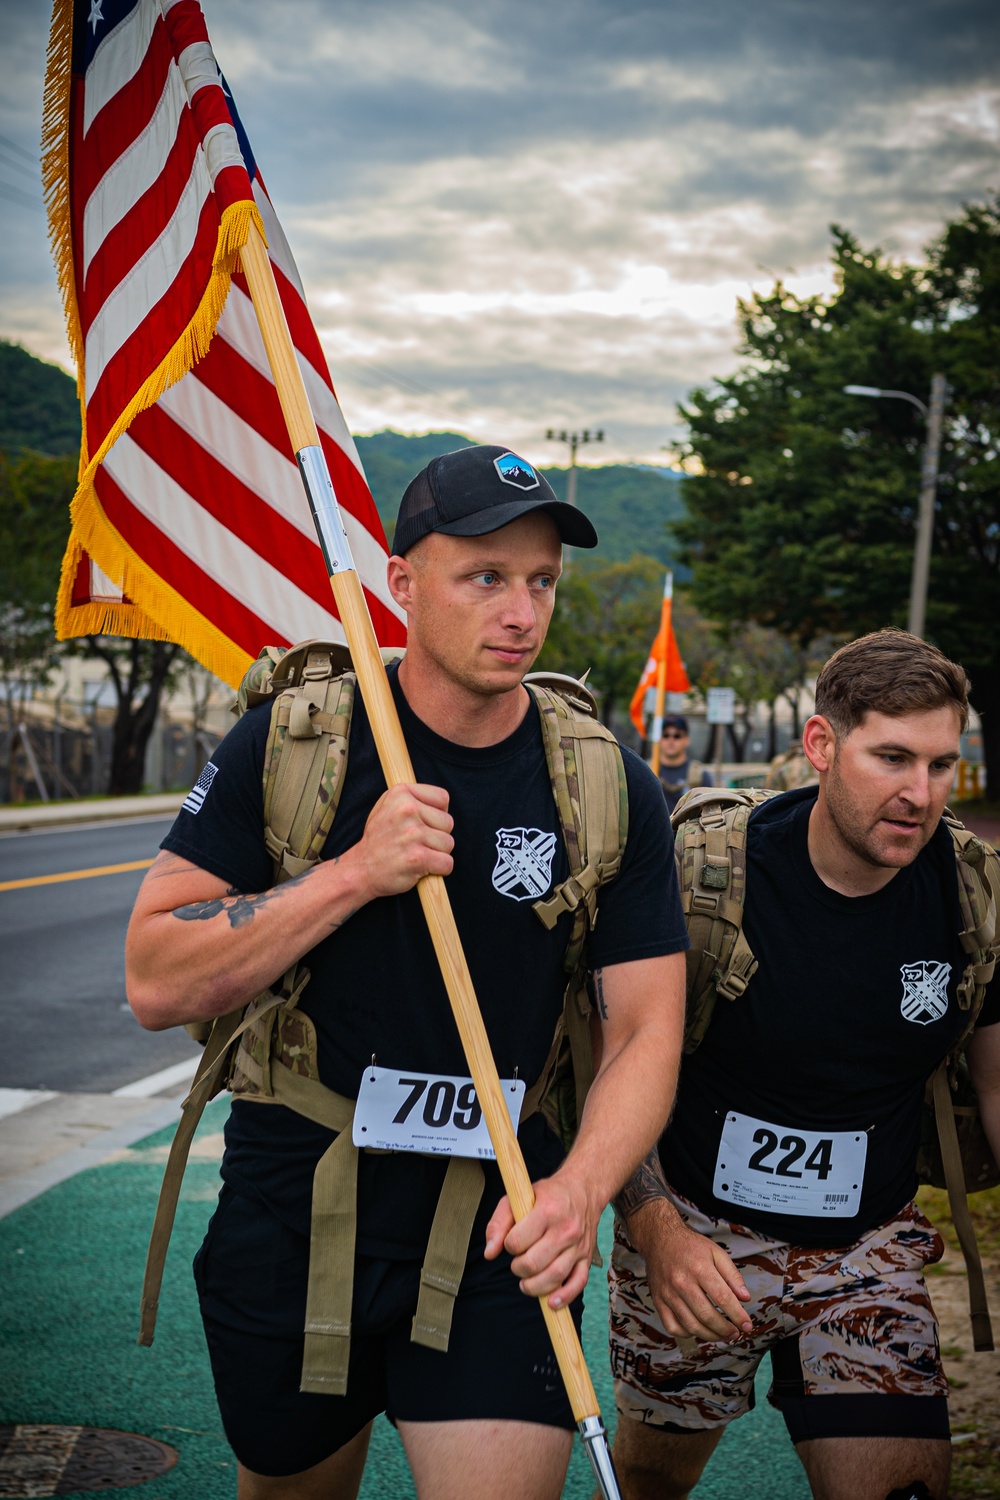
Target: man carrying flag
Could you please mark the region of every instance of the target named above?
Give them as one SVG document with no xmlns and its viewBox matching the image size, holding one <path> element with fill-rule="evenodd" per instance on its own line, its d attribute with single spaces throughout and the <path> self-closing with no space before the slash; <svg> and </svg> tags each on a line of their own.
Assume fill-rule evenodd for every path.
<svg viewBox="0 0 1000 1500">
<path fill-rule="evenodd" d="M 389 1112 L 396 1132 L 416 1120 L 425 1143 L 441 1097 L 470 1099 L 466 1067 L 412 887 L 428 871 L 447 880 L 497 1066 L 504 1080 L 541 1078 L 563 1002 L 570 911 L 543 925 L 533 903 L 568 886 L 568 857 L 546 763 L 538 705 L 521 683 L 545 639 L 564 540 L 579 548 L 597 543 L 589 521 L 559 501 L 530 464 L 498 447 L 473 447 L 442 456 L 410 484 L 402 503 L 387 578 L 409 624 L 407 654 L 389 676 L 418 781 L 386 792 L 364 704 L 354 702 L 347 770 L 333 827 L 316 868 L 269 890 L 272 861 L 263 838 L 262 777 L 271 711 L 266 702 L 244 714 L 213 756 L 211 780 L 178 818 L 138 895 L 125 952 L 128 995 L 139 1021 L 153 1029 L 222 1015 L 262 994 L 301 958 L 310 977 L 295 1011 L 302 1040 L 290 1065 L 350 1103 L 381 1077 L 396 1089 Z M 618 876 L 601 887 L 586 959 L 592 968 L 599 1063 L 570 1155 L 538 1112 L 523 1121 L 519 1137 L 534 1187 L 535 1207 L 515 1226 L 494 1164 L 486 1161 L 468 1252 L 460 1254 L 458 1293 L 443 1340 L 421 1314 L 426 1283 L 438 1284 L 425 1259 L 442 1211 L 446 1160 L 417 1154 L 394 1132 L 389 1154 L 359 1153 L 353 1256 L 328 1266 L 317 1199 L 323 1163 L 341 1138 L 277 1098 L 238 1094 L 227 1123 L 222 1197 L 195 1269 L 224 1427 L 240 1462 L 240 1500 L 307 1500 L 356 1494 L 373 1417 L 385 1409 L 398 1427 L 420 1494 L 439 1500 L 557 1500 L 566 1473 L 573 1421 L 536 1299 L 580 1313 L 601 1210 L 664 1126 L 674 1089 L 683 1017 L 684 933 L 665 806 L 649 767 L 623 749 L 629 830 Z M 353 1277 L 344 1323 L 320 1320 L 313 1306 L 314 1272 Z M 311 1363 L 318 1342 L 347 1359 L 340 1388 Z M 347 1212 L 340 1196 L 325 1213 Z"/>
<path fill-rule="evenodd" d="M 397 642 L 409 618 L 409 653 L 384 694 L 405 724 L 417 772 L 384 792 L 385 700 L 370 677 L 353 715 L 350 758 L 334 828 L 316 868 L 273 889 L 261 802 L 266 715 L 250 710 L 225 742 L 143 887 L 130 930 L 127 983 L 137 1014 L 152 1028 L 221 1015 L 253 999 L 304 955 L 313 974 L 296 1011 L 309 1043 L 295 1064 L 354 1097 L 368 1068 L 433 1069 L 436 1105 L 457 1082 L 470 1120 L 474 1102 L 454 1028 L 453 956 L 441 981 L 416 901 L 447 874 L 472 951 L 491 1047 L 511 1079 L 539 1074 L 561 1001 L 568 911 L 546 928 L 531 913 L 542 864 L 556 892 L 567 873 L 534 701 L 521 685 L 550 618 L 561 540 L 593 546 L 590 524 L 558 502 L 530 465 L 501 449 L 475 449 L 418 482 L 385 577 L 379 527 L 287 254 L 194 0 L 56 0 L 46 95 L 45 182 L 86 420 L 73 534 L 60 597 L 60 629 L 110 629 L 176 638 L 234 682 L 264 640 L 343 636 L 323 575 L 364 581 L 336 593 L 343 618 L 371 613 L 383 645 Z M 647 770 L 626 754 L 622 768 L 634 816 L 617 879 L 609 885 L 593 959 L 601 1049 L 576 1146 L 563 1167 L 561 1143 L 534 1114 L 524 1129 L 535 1182 L 534 1207 L 513 1214 L 494 1177 L 482 1200 L 454 1311 L 452 1344 L 420 1324 L 422 1247 L 438 1225 L 433 1201 L 441 1164 L 410 1151 L 360 1158 L 356 1240 L 346 1257 L 329 1251 L 342 1200 L 322 1201 L 311 1246 L 308 1202 L 317 1161 L 329 1155 L 331 1128 L 269 1099 L 235 1105 L 228 1130 L 224 1194 L 197 1271 L 221 1406 L 238 1457 L 243 1500 L 356 1494 L 372 1415 L 386 1408 L 398 1419 L 420 1492 L 442 1497 L 559 1494 L 573 1422 L 541 1320 L 565 1326 L 585 1279 L 602 1205 L 658 1134 L 670 1106 L 682 1020 L 683 931 L 662 804 Z M 307 1276 L 315 1256 L 321 1280 L 349 1286 L 345 1322 L 305 1324 Z M 320 432 L 304 439 L 279 349 L 285 319 Z M 260 284 L 260 254 L 277 280 L 282 307 L 254 322 L 244 288 Z M 311 1339 L 350 1374 L 328 1384 L 322 1366 L 307 1379 L 302 1346 Z M 287 486 L 295 452 L 323 546 L 313 541 L 302 497 Z M 531 854 L 513 885 L 504 878 L 511 842 Z M 276 420 L 277 396 L 295 440 L 291 445 Z"/>
</svg>

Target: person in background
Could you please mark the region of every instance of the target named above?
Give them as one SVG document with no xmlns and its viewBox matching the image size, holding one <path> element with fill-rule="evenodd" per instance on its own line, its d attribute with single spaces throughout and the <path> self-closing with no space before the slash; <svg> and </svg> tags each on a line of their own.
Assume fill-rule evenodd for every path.
<svg viewBox="0 0 1000 1500">
<path fill-rule="evenodd" d="M 669 714 L 664 716 L 661 734 L 659 772 L 660 780 L 667 806 L 668 813 L 672 814 L 680 798 L 690 787 L 714 786 L 714 778 L 700 763 L 690 758 L 690 736 L 686 717 L 680 714 Z"/>
</svg>

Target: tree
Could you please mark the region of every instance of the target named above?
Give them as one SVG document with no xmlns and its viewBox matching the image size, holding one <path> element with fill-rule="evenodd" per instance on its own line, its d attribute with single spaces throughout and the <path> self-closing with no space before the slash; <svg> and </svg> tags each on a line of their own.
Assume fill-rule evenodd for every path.
<svg viewBox="0 0 1000 1500">
<path fill-rule="evenodd" d="M 846 396 L 841 388 L 850 382 L 906 390 L 925 400 L 934 370 L 942 370 L 950 384 L 938 494 L 927 620 L 927 636 L 968 669 L 983 725 L 989 785 L 1000 789 L 1000 499 L 1000 383 L 994 354 L 1000 325 L 1000 198 L 968 209 L 931 245 L 924 266 L 894 264 L 878 250 L 864 251 L 851 233 L 834 229 L 835 294 L 798 299 L 778 282 L 770 292 L 739 304 L 741 352 L 750 359 L 736 374 L 693 392 L 681 413 L 690 430 L 685 447 L 687 516 L 674 526 L 694 571 L 693 597 L 700 608 L 719 622 L 757 621 L 806 644 L 824 633 L 849 636 L 906 621 L 924 424 L 908 402 Z"/>
<path fill-rule="evenodd" d="M 657 560 L 637 553 L 628 563 L 597 564 L 575 560 L 571 573 L 560 582 L 556 607 L 538 669 L 578 674 L 590 667 L 590 682 L 601 694 L 602 716 L 608 721 L 629 702 L 644 667 L 659 624 L 664 569 Z M 697 610 L 687 589 L 674 591 L 673 626 L 690 680 L 696 691 L 721 684 L 735 687 L 742 728 L 731 733 L 735 756 L 742 760 L 754 711 L 761 700 L 771 706 L 780 695 L 796 693 L 816 656 L 770 629 L 754 625 L 736 627 L 727 634 Z"/>
<path fill-rule="evenodd" d="M 12 457 L 0 451 L 0 685 L 10 746 L 22 706 L 35 689 L 48 681 L 59 655 L 52 629 L 52 611 L 68 524 L 68 505 L 75 486 L 76 464 L 70 457 L 50 458 L 27 452 Z"/>
<path fill-rule="evenodd" d="M 657 560 L 636 553 L 627 563 L 595 564 L 574 559 L 573 569 L 559 584 L 555 608 L 545 644 L 537 662 L 537 669 L 562 672 L 577 676 L 590 668 L 589 682 L 602 696 L 602 716 L 610 720 L 616 707 L 628 704 L 644 667 L 658 626 L 664 569 Z"/>
<path fill-rule="evenodd" d="M 134 795 L 141 792 L 146 749 L 155 724 L 163 692 L 174 685 L 178 672 L 190 659 L 180 646 L 163 641 L 87 636 L 81 654 L 98 658 L 107 666 L 116 696 L 116 711 L 112 729 L 112 752 L 107 792 L 111 795 Z"/>
</svg>

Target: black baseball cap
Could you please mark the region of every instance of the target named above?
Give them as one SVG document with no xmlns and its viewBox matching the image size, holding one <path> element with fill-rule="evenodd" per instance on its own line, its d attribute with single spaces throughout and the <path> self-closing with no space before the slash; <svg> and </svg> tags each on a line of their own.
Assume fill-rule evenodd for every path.
<svg viewBox="0 0 1000 1500">
<path fill-rule="evenodd" d="M 689 732 L 687 719 L 683 714 L 671 713 L 663 716 L 661 733 L 668 728 L 676 728 L 680 730 L 685 734 Z"/>
<path fill-rule="evenodd" d="M 480 536 L 494 531 L 540 508 L 552 516 L 563 542 L 576 547 L 589 548 L 597 546 L 598 536 L 589 519 L 573 505 L 559 501 L 546 479 L 529 463 L 505 447 L 479 444 L 450 452 L 433 459 L 409 484 L 401 501 L 392 545 L 395 555 L 404 555 L 419 539 L 434 531 L 456 536 Z"/>
</svg>

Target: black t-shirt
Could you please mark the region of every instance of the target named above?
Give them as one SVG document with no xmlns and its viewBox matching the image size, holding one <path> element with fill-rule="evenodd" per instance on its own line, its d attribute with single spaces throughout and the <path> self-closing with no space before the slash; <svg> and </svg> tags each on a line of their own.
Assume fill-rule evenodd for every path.
<svg viewBox="0 0 1000 1500">
<path fill-rule="evenodd" d="M 661 761 L 659 769 L 659 778 L 668 812 L 672 814 L 682 795 L 692 786 L 714 786 L 714 776 L 703 767 L 696 782 L 691 782 L 691 767 L 693 763 L 689 757 L 673 767 Z"/>
<path fill-rule="evenodd" d="M 829 889 L 816 874 L 807 852 L 808 821 L 818 788 L 805 786 L 756 808 L 748 827 L 745 934 L 760 965 L 743 996 L 732 1002 L 720 998 L 702 1046 L 684 1060 L 675 1114 L 660 1146 L 667 1181 L 711 1215 L 744 1223 L 795 1244 L 832 1246 L 847 1244 L 897 1212 L 912 1197 L 925 1081 L 966 1025 L 955 994 L 965 966 L 953 843 L 943 824 L 914 862 L 874 895 L 851 898 Z M 771 1170 L 764 1192 L 772 1191 L 787 1135 L 793 1155 L 801 1132 L 864 1132 L 869 1138 L 859 1205 L 852 1217 L 796 1214 L 740 1205 L 716 1196 L 723 1124 L 735 1112 L 776 1130 L 759 1136 L 758 1173 Z M 1000 987 L 994 982 L 987 995 L 979 1024 L 1000 1022 Z M 806 1151 L 792 1166 L 809 1182 Z M 813 1160 L 812 1181 L 820 1182 L 823 1150 Z"/>
<path fill-rule="evenodd" d="M 562 1006 L 564 953 L 571 922 L 565 913 L 550 933 L 532 910 L 532 901 L 566 877 L 568 869 L 534 701 L 512 736 L 488 748 L 466 748 L 439 737 L 412 714 L 393 671 L 392 686 L 417 780 L 447 787 L 455 826 L 455 868 L 446 883 L 499 1074 L 533 1083 L 543 1068 Z M 468 1071 L 417 893 L 370 902 L 304 957 L 312 976 L 299 1004 L 317 1026 L 321 1080 L 333 1090 L 353 1098 L 373 1053 L 381 1067 L 467 1077 Z M 671 832 L 656 780 L 639 758 L 624 750 L 629 799 L 629 837 L 619 876 L 600 892 L 600 915 L 588 951 L 593 967 L 682 951 L 688 944 L 673 871 Z M 244 891 L 260 891 L 271 883 L 271 863 L 263 844 L 262 775 L 270 709 L 265 704 L 242 717 L 212 757 L 216 772 L 196 812 L 182 811 L 162 845 Z M 236 1100 L 227 1125 L 223 1177 L 240 1191 L 258 1195 L 291 1226 L 308 1230 L 313 1167 L 334 1135 L 286 1108 Z M 446 1162 L 409 1153 L 362 1154 L 359 1172 L 358 1251 L 402 1259 L 423 1255 Z M 360 841 L 369 811 L 386 788 L 361 696 L 355 700 L 346 773 L 338 811 L 322 857 L 336 856 Z M 524 1123 L 518 1136 L 533 1179 L 552 1173 L 563 1157 L 562 1145 L 538 1114 Z M 502 1192 L 496 1164 L 487 1164 L 487 1183 L 473 1238 L 476 1244 Z M 504 853 L 530 843 L 534 851 L 529 862 Z"/>
</svg>

